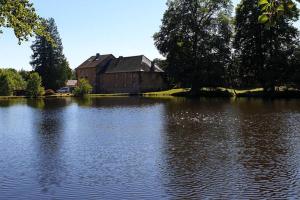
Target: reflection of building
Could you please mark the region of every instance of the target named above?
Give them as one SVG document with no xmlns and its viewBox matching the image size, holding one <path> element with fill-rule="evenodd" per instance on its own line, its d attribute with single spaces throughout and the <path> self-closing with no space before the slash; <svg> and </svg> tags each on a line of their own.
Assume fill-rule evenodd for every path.
<svg viewBox="0 0 300 200">
<path fill-rule="evenodd" d="M 96 54 L 96 56 L 92 56 L 77 68 L 76 72 L 78 79 L 84 78 L 88 80 L 93 87 L 95 93 L 136 93 L 152 91 L 157 91 L 161 90 L 165 88 L 165 84 L 163 79 L 163 75 L 164 71 L 162 70 L 147 58 L 144 56 L 122 57 L 116 58 L 112 55 L 104 55 Z"/>
</svg>

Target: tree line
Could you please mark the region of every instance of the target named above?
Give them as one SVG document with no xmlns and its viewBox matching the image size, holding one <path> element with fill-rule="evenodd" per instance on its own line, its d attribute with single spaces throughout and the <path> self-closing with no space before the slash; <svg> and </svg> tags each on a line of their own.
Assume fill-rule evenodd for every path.
<svg viewBox="0 0 300 200">
<path fill-rule="evenodd" d="M 19 95 L 38 96 L 42 95 L 48 91 L 54 91 L 50 93 L 52 93 L 56 90 L 64 86 L 67 80 L 71 78 L 75 78 L 74 75 L 64 54 L 63 53 L 63 47 L 55 21 L 53 18 L 47 20 L 42 18 L 41 26 L 45 28 L 42 29 L 47 32 L 47 35 L 36 35 L 35 39 L 32 44 L 31 48 L 33 52 L 30 63 L 33 69 L 32 71 L 26 71 L 22 70 L 18 72 L 13 69 L 4 69 L 0 70 L 0 95 L 3 96 Z M 51 40 L 48 39 L 48 36 L 51 37 Z"/>
<path fill-rule="evenodd" d="M 26 95 L 31 97 L 35 97 L 39 96 L 44 95 L 45 91 L 43 86 L 42 88 L 42 84 L 41 77 L 37 74 L 39 73 L 32 72 L 28 72 L 21 70 L 22 71 L 17 71 L 14 69 L 0 69 L 0 96 L 5 96 L 22 95 Z"/>
<path fill-rule="evenodd" d="M 167 9 L 162 20 L 161 30 L 154 35 L 155 45 L 161 53 L 167 60 L 156 60 L 167 72 L 169 81 L 175 85 L 190 87 L 195 91 L 207 87 L 219 87 L 246 88 L 263 87 L 265 91 L 274 91 L 275 86 L 283 85 L 300 86 L 300 63 L 299 30 L 292 24 L 300 18 L 297 6 L 293 0 L 241 0 L 236 10 L 235 17 L 232 17 L 233 6 L 231 0 L 168 0 Z M 31 64 L 35 72 L 41 77 L 42 85 L 47 89 L 57 89 L 64 85 L 65 81 L 72 76 L 72 72 L 63 53 L 63 47 L 54 19 L 45 20 L 37 15 L 32 3 L 28 0 L 0 0 L 0 34 L 1 27 L 12 28 L 19 41 L 27 40 L 29 36 L 37 35 L 32 47 L 33 52 Z M 2 77 L 12 76 L 10 72 L 4 71 Z M 23 85 L 21 81 L 16 85 Z"/>
<path fill-rule="evenodd" d="M 211 87 L 252 88 L 262 87 L 266 91 L 274 91 L 276 86 L 288 85 L 295 86 L 300 86 L 300 59 L 299 30 L 292 24 L 299 19 L 299 13 L 297 8 L 293 1 L 287 1 L 294 4 L 292 6 L 281 1 L 275 1 L 279 4 L 268 4 L 272 1 L 260 0 L 241 0 L 236 9 L 235 16 L 232 17 L 233 6 L 231 0 L 169 0 L 167 4 L 167 9 L 164 14 L 159 32 L 154 35 L 155 44 L 161 54 L 165 56 L 167 60 L 158 62 L 164 67 L 169 76 L 169 81 L 174 84 L 186 87 L 191 87 L 193 92 L 202 88 Z M 276 13 L 266 12 L 271 9 L 271 5 L 276 6 Z M 284 6 L 280 7 L 281 2 Z"/>
</svg>

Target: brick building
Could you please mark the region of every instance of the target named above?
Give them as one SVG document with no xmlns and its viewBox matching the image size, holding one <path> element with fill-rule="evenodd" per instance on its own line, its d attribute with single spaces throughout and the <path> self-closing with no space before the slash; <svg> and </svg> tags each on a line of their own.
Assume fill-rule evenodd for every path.
<svg viewBox="0 0 300 200">
<path fill-rule="evenodd" d="M 96 54 L 96 56 L 92 56 L 79 66 L 76 70 L 77 78 L 79 79 L 84 78 L 88 80 L 93 87 L 93 93 L 137 93 L 155 91 L 159 91 L 165 89 L 166 85 L 163 78 L 164 71 L 157 66 L 152 63 L 149 59 L 142 55 L 138 56 L 127 57 L 123 57 L 115 58 L 112 54 L 104 55 Z"/>
</svg>

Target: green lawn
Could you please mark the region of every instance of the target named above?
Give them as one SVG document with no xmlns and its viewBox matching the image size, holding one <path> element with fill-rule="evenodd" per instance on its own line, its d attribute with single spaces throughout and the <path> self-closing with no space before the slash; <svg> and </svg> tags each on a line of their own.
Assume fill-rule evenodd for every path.
<svg viewBox="0 0 300 200">
<path fill-rule="evenodd" d="M 172 96 L 176 94 L 181 93 L 187 92 L 191 89 L 182 88 L 178 88 L 180 89 L 173 89 L 164 91 L 154 92 L 143 93 L 143 96 L 147 97 L 150 96 Z"/>
</svg>

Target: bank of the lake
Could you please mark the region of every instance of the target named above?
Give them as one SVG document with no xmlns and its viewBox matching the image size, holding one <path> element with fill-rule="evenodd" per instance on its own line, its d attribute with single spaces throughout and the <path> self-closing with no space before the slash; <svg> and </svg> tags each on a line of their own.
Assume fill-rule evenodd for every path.
<svg viewBox="0 0 300 200">
<path fill-rule="evenodd" d="M 190 88 L 179 88 L 175 89 L 172 89 L 164 91 L 153 92 L 149 92 L 137 94 L 124 93 L 106 94 L 89 94 L 85 96 L 90 97 L 107 97 L 105 98 L 114 97 L 128 97 L 133 96 L 150 97 L 154 98 L 155 97 L 159 98 L 160 97 L 182 97 L 195 98 L 199 97 L 216 98 L 265 98 L 278 99 L 285 98 L 287 99 L 300 98 L 300 90 L 292 88 L 283 90 L 277 90 L 273 92 L 264 92 L 262 88 L 249 89 L 245 90 L 238 89 L 222 88 L 206 88 L 196 91 L 196 93 L 192 92 Z M 36 97 L 39 98 L 57 98 L 74 97 L 74 94 L 55 94 L 55 95 Z M 31 98 L 24 96 L 0 96 L 0 99 L 5 99 L 26 98 Z"/>
</svg>

